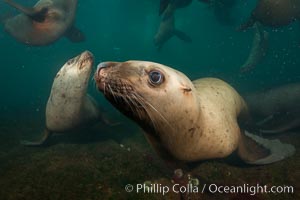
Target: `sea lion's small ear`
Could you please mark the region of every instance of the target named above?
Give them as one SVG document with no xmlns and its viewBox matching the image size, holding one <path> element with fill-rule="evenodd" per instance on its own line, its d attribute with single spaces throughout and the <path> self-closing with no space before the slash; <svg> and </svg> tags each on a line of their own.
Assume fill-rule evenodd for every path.
<svg viewBox="0 0 300 200">
<path fill-rule="evenodd" d="M 182 84 L 181 83 L 181 88 L 180 88 L 184 93 L 189 92 L 193 91 L 192 90 L 189 86 Z"/>
</svg>

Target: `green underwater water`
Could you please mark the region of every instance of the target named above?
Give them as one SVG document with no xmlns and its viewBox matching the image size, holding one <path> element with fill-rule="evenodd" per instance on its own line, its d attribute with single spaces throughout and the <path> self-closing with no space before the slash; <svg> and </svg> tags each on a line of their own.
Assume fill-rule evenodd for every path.
<svg viewBox="0 0 300 200">
<path fill-rule="evenodd" d="M 296 23 L 277 29 L 267 29 L 270 33 L 269 50 L 265 59 L 250 72 L 241 74 L 238 69 L 245 61 L 250 51 L 254 32 L 252 28 L 245 32 L 235 31 L 239 24 L 245 21 L 256 1 L 238 1 L 232 12 L 234 23 L 229 25 L 219 23 L 210 8 L 196 1 L 186 8 L 176 11 L 176 27 L 187 34 L 192 38 L 192 43 L 188 44 L 173 36 L 158 52 L 152 41 L 159 25 L 158 0 L 85 0 L 79 1 L 76 19 L 76 26 L 85 33 L 86 41 L 75 44 L 64 38 L 48 46 L 40 47 L 27 46 L 18 42 L 5 32 L 1 24 L 0 29 L 0 83 L 1 87 L 0 110 L 0 199 L 159 199 L 163 197 L 154 195 L 144 195 L 137 197 L 133 194 L 124 193 L 124 186 L 128 183 L 133 183 L 168 178 L 172 175 L 151 149 L 137 126 L 113 108 L 96 89 L 91 79 L 89 92 L 98 102 L 111 119 L 122 122 L 120 127 L 108 127 L 102 124 L 92 129 L 86 139 L 83 131 L 77 136 L 56 137 L 50 147 L 33 149 L 22 147 L 18 141 L 27 138 L 37 138 L 43 128 L 45 107 L 55 75 L 67 60 L 86 50 L 92 51 L 95 58 L 94 70 L 99 62 L 110 61 L 144 60 L 156 62 L 172 67 L 186 74 L 191 80 L 203 77 L 216 77 L 225 80 L 242 94 L 271 87 L 300 81 L 300 25 Z M 239 184 L 246 182 L 254 183 L 259 173 L 266 184 L 292 184 L 299 190 L 299 152 L 292 159 L 266 167 L 241 168 L 213 162 L 195 170 L 196 174 L 221 183 Z M 0 14 L 16 14 L 16 11 L 0 1 Z M 300 145 L 295 135 L 283 137 L 287 141 L 292 141 L 296 148 Z M 286 195 L 276 196 L 276 199 L 296 199 L 300 194 L 292 196 Z M 235 199 L 231 196 L 220 197 L 207 196 L 199 199 Z M 130 152 L 119 147 L 120 142 L 131 148 Z M 264 195 L 259 199 L 272 199 L 272 196 Z M 34 0 L 23 2 L 28 5 L 33 5 Z M 235 175 L 226 176 L 226 170 Z"/>
</svg>

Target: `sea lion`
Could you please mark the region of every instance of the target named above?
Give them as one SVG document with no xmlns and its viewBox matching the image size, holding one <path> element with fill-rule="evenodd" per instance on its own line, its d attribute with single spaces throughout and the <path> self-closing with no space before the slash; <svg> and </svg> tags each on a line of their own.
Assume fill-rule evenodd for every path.
<svg viewBox="0 0 300 200">
<path fill-rule="evenodd" d="M 41 0 L 36 3 L 33 7 L 25 7 L 13 1 L 9 0 L 5 0 L 5 2 L 20 11 L 22 13 L 8 19 L 4 21 L 5 30 L 11 35 L 19 41 L 28 45 L 38 46 L 50 44 L 57 40 L 62 36 L 65 36 L 73 42 L 80 42 L 85 40 L 84 34 L 77 28 L 73 26 L 75 18 L 77 6 L 77 0 Z"/>
<path fill-rule="evenodd" d="M 159 15 L 159 16 L 163 15 L 163 19 L 166 19 L 174 15 L 176 9 L 182 8 L 186 7 L 192 3 L 192 0 L 160 0 Z"/>
<path fill-rule="evenodd" d="M 300 83 L 291 83 L 293 84 L 288 84 L 266 90 L 255 92 L 251 94 L 245 95 L 245 99 L 249 107 L 249 110 L 256 128 L 260 129 L 261 132 L 268 133 L 276 133 L 285 132 L 300 127 Z"/>
<path fill-rule="evenodd" d="M 56 75 L 53 82 L 50 95 L 46 107 L 46 127 L 43 133 L 43 136 L 41 140 L 37 142 L 23 141 L 22 144 L 27 145 L 35 146 L 44 144 L 53 132 L 65 132 L 88 124 L 97 122 L 102 116 L 95 101 L 91 96 L 87 94 L 87 89 L 93 64 L 93 56 L 90 52 L 86 51 L 66 62 Z"/>
<path fill-rule="evenodd" d="M 255 22 L 257 21 L 261 23 L 265 26 L 276 27 L 284 26 L 289 24 L 295 20 L 300 18 L 300 0 L 258 0 L 256 7 L 254 9 L 251 14 L 250 18 L 243 24 L 239 27 L 239 30 L 244 30 L 254 25 Z"/>
<path fill-rule="evenodd" d="M 193 82 L 181 72 L 166 66 L 157 63 L 142 61 L 129 61 L 125 62 L 108 62 L 100 63 L 94 77 L 98 88 L 110 102 L 113 105 L 128 117 L 132 119 L 142 127 L 148 140 L 157 151 L 166 158 L 171 156 L 176 160 L 187 162 L 226 157 L 235 152 L 246 162 L 252 164 L 265 164 L 275 162 L 291 155 L 294 151 L 294 146 L 287 144 L 283 144 L 277 140 L 267 140 L 260 137 L 244 131 L 240 129 L 238 122 L 238 118 L 242 119 L 247 114 L 247 107 L 244 101 L 240 96 L 230 85 L 219 79 L 211 78 L 198 79 Z"/>
<path fill-rule="evenodd" d="M 255 31 L 254 36 L 250 53 L 247 59 L 244 64 L 240 67 L 240 70 L 242 73 L 247 72 L 253 69 L 257 64 L 261 62 L 266 55 L 268 48 L 268 40 L 269 36 L 268 32 L 263 30 L 260 24 L 258 22 L 254 25 L 255 27 Z"/>
<path fill-rule="evenodd" d="M 163 19 L 161 20 L 159 28 L 154 38 L 154 44 L 157 48 L 159 50 L 163 47 L 164 43 L 174 36 L 176 36 L 180 39 L 188 43 L 192 42 L 192 39 L 187 35 L 183 32 L 175 28 L 175 19 L 174 14 L 166 19 Z"/>
</svg>

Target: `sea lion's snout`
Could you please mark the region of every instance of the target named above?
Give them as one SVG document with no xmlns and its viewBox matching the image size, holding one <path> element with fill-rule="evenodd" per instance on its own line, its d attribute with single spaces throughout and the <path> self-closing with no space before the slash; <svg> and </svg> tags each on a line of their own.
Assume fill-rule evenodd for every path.
<svg viewBox="0 0 300 200">
<path fill-rule="evenodd" d="M 108 72 L 107 74 L 107 69 L 112 66 L 111 63 L 112 62 L 101 62 L 103 63 L 99 63 L 97 67 L 97 70 L 96 70 L 94 78 L 97 84 L 98 88 L 100 91 L 104 91 L 105 85 L 105 80 L 107 76 Z"/>
<path fill-rule="evenodd" d="M 81 52 L 80 59 L 88 59 L 93 58 L 93 54 L 89 51 L 88 50 L 84 51 L 82 54 Z"/>
<path fill-rule="evenodd" d="M 88 67 L 91 68 L 92 68 L 93 63 L 94 61 L 94 57 L 92 53 L 88 51 L 84 51 L 84 52 L 77 56 L 78 57 L 72 58 L 66 63 L 70 66 L 75 66 L 80 70 L 81 70 Z"/>
<path fill-rule="evenodd" d="M 98 76 L 100 74 L 102 69 L 107 68 L 109 66 L 108 62 L 101 62 L 103 63 L 99 63 L 97 67 L 97 70 L 98 74 L 97 72 Z M 103 73 L 102 75 L 104 75 Z"/>
<path fill-rule="evenodd" d="M 94 58 L 93 54 L 89 51 L 84 51 L 84 52 L 80 54 L 79 59 L 77 61 L 79 64 L 79 68 L 80 70 L 88 66 L 92 66 L 93 64 Z"/>
</svg>

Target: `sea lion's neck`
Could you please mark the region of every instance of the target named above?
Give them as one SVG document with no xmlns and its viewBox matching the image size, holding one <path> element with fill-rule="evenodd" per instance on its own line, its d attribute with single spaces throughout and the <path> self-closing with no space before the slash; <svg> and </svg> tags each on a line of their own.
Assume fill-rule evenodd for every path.
<svg viewBox="0 0 300 200">
<path fill-rule="evenodd" d="M 155 130 L 153 132 L 155 135 L 161 142 L 168 151 L 176 158 L 180 160 L 184 160 L 188 158 L 187 154 L 187 150 L 192 149 L 188 146 L 197 146 L 199 140 L 201 140 L 204 128 L 200 123 L 198 122 L 202 120 L 202 114 L 200 106 L 200 100 L 195 93 L 190 92 L 187 97 L 185 102 L 179 104 L 174 107 L 173 108 L 171 102 L 168 106 L 168 112 L 165 112 L 164 115 L 165 120 L 161 121 L 161 123 L 158 128 L 154 126 Z M 180 146 L 182 148 L 176 148 Z M 145 132 L 149 133 L 148 131 Z"/>
</svg>

